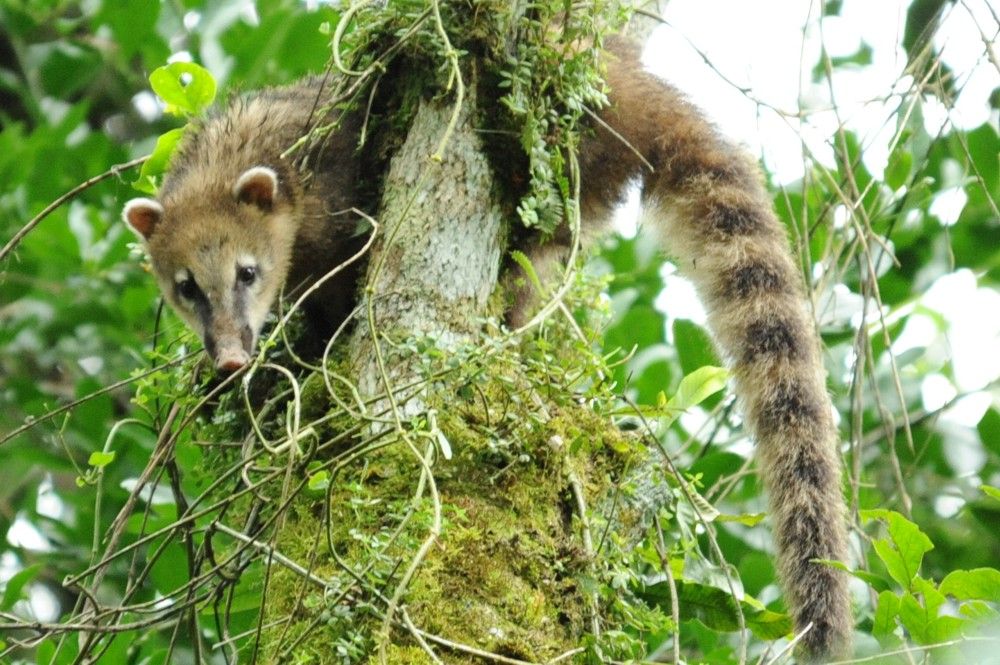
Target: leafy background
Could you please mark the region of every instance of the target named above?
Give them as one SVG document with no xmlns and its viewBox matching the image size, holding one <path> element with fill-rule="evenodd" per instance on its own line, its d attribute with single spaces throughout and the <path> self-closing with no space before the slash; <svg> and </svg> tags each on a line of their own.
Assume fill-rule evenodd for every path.
<svg viewBox="0 0 1000 665">
<path fill-rule="evenodd" d="M 971 619 L 996 617 L 1000 583 L 992 572 L 954 573 L 996 567 L 1000 561 L 1000 422 L 996 381 L 977 388 L 961 418 L 949 418 L 950 409 L 962 406 L 950 344 L 954 322 L 924 297 L 935 283 L 956 276 L 993 291 L 1000 277 L 1000 164 L 995 91 L 990 122 L 968 130 L 946 123 L 929 132 L 922 108 L 951 106 L 963 78 L 939 62 L 933 36 L 943 12 L 956 11 L 957 3 L 913 0 L 898 34 L 915 81 L 892 119 L 898 138 L 883 172 L 872 171 L 861 158 L 868 140 L 845 129 L 825 138 L 834 163 L 805 156 L 805 176 L 794 183 L 774 183 L 775 207 L 786 222 L 821 306 L 835 295 L 855 305 L 822 320 L 832 392 L 840 414 L 859 569 L 866 582 L 855 587 L 867 649 L 893 649 L 905 643 L 932 644 L 975 633 Z M 176 320 L 158 314 L 156 290 L 130 245 L 134 239 L 117 218 L 122 202 L 135 194 L 133 170 L 103 180 L 51 214 L 0 265 L 0 529 L 0 611 L 54 621 L 78 601 L 60 582 L 85 568 L 97 551 L 97 539 L 121 507 L 156 443 L 148 429 L 121 420 L 159 410 L 132 400 L 133 384 L 107 389 L 185 351 Z M 156 137 L 178 124 L 157 111 L 146 77 L 175 53 L 185 52 L 212 71 L 222 91 L 250 89 L 323 69 L 329 53 L 328 29 L 338 18 L 331 7 L 279 0 L 252 3 L 176 1 L 3 2 L 0 8 L 0 241 L 5 242 L 52 200 L 89 178 L 152 150 Z M 673 315 L 661 299 L 667 270 L 643 235 L 609 240 L 591 270 L 616 274 L 607 289 L 612 314 L 603 346 L 632 353 L 614 378 L 640 404 L 656 404 L 662 391 L 672 394 L 683 376 L 706 364 L 719 364 L 698 321 Z M 674 424 L 664 438 L 708 499 L 727 515 L 754 515 L 765 509 L 760 486 L 749 470 L 750 446 L 740 436 L 732 398 L 720 396 Z M 718 540 L 749 594 L 771 604 L 777 595 L 765 532 L 736 519 L 718 528 Z M 725 623 L 703 615 L 686 619 L 687 648 L 708 662 L 733 662 L 732 647 L 714 632 Z M 106 662 L 166 658 L 169 634 L 139 631 L 109 643 Z M 850 56 L 801 63 L 815 82 L 845 72 L 864 73 L 868 55 L 864 46 Z M 181 552 L 168 552 L 153 573 L 149 597 L 176 586 Z M 941 220 L 935 201 L 957 189 L 967 197 L 956 220 Z M 47 641 L 26 657 L 49 663 L 57 642 Z M 945 385 L 955 398 L 929 400 L 927 387 Z M 986 52 L 1000 25 L 981 24 Z M 825 16 L 837 17 L 841 3 L 826 2 Z M 165 401 L 185 386 L 160 386 Z M 997 339 L 978 351 L 990 363 Z M 46 421 L 9 438 L 33 417 Z M 919 329 L 919 343 L 896 344 Z M 150 355 L 155 330 L 164 338 Z M 197 467 L 197 452 L 181 463 Z"/>
</svg>

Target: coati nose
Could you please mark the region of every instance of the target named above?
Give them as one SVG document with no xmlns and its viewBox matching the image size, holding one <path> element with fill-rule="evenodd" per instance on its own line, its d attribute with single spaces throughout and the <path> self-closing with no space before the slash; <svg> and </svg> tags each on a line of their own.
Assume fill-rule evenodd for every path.
<svg viewBox="0 0 1000 665">
<path fill-rule="evenodd" d="M 240 369 L 246 365 L 249 361 L 249 355 L 241 349 L 230 349 L 221 353 L 216 359 L 216 367 L 218 371 L 223 372 L 230 373 Z"/>
</svg>

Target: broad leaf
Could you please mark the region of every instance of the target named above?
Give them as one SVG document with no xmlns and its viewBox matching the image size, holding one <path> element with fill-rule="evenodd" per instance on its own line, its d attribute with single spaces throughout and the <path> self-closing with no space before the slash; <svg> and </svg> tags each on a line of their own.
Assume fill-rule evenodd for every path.
<svg viewBox="0 0 1000 665">
<path fill-rule="evenodd" d="M 979 568 L 971 570 L 958 570 L 947 575 L 941 583 L 939 589 L 940 593 L 954 597 L 959 600 L 983 600 L 995 602 L 1000 602 L 1000 571 L 992 568 Z"/>
<path fill-rule="evenodd" d="M 41 573 L 42 568 L 42 564 L 33 564 L 19 571 L 9 578 L 4 585 L 3 594 L 0 598 L 0 610 L 5 611 L 10 611 L 16 603 L 24 597 L 22 592 L 25 586 Z"/>
<path fill-rule="evenodd" d="M 158 68 L 151 73 L 149 79 L 152 89 L 167 105 L 167 112 L 177 115 L 192 116 L 200 114 L 214 101 L 216 90 L 215 80 L 206 69 L 194 63 L 186 62 L 176 62 Z"/>
<path fill-rule="evenodd" d="M 739 623 L 736 604 L 730 593 L 718 588 L 697 583 L 678 580 L 676 584 L 681 620 L 697 619 L 713 630 L 735 631 L 739 629 Z M 792 622 L 788 615 L 758 608 L 745 600 L 740 603 L 746 626 L 759 638 L 768 640 L 777 639 L 790 633 L 792 629 Z M 640 591 L 639 595 L 648 602 L 654 603 L 666 612 L 671 612 L 671 597 L 669 583 L 659 582 Z"/>
<path fill-rule="evenodd" d="M 877 606 L 873 620 L 872 635 L 881 641 L 883 639 L 893 634 L 897 626 L 896 619 L 899 613 L 900 607 L 900 598 L 894 593 L 890 591 L 884 591 L 879 594 Z"/>
<path fill-rule="evenodd" d="M 722 367 L 706 366 L 698 369 L 683 378 L 677 391 L 668 402 L 667 408 L 680 412 L 685 410 L 702 402 L 709 396 L 725 388 L 728 372 Z"/>
<path fill-rule="evenodd" d="M 889 537 L 874 540 L 874 549 L 892 577 L 905 589 L 911 589 L 911 584 L 919 570 L 924 554 L 933 548 L 933 543 L 917 526 L 895 511 L 879 509 L 862 511 L 861 516 L 864 521 L 877 519 L 887 524 Z"/>
</svg>

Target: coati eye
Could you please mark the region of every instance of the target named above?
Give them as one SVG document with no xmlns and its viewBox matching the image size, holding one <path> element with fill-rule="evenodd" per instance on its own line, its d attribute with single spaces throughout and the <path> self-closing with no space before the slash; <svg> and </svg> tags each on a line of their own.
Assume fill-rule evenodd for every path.
<svg viewBox="0 0 1000 665">
<path fill-rule="evenodd" d="M 257 268 L 254 266 L 239 266 L 237 269 L 237 280 L 244 285 L 249 286 L 255 282 L 258 274 Z"/>
<path fill-rule="evenodd" d="M 183 298 L 190 301 L 194 301 L 198 298 L 200 291 L 195 281 L 189 277 L 178 282 L 176 286 L 178 294 Z"/>
</svg>

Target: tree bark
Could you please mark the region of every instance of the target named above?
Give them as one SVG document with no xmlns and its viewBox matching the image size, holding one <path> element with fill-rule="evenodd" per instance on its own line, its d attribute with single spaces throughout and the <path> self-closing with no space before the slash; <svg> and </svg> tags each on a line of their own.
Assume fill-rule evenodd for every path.
<svg viewBox="0 0 1000 665">
<path fill-rule="evenodd" d="M 469 338 L 469 334 L 480 326 L 480 319 L 496 282 L 504 238 L 502 213 L 493 196 L 493 174 L 473 125 L 474 93 L 464 98 L 453 131 L 446 137 L 440 160 L 434 157 L 456 110 L 453 102 L 422 101 L 401 150 L 392 159 L 382 199 L 379 236 L 372 248 L 362 303 L 361 322 L 350 344 L 351 366 L 363 398 L 386 393 L 386 386 L 404 385 L 414 378 L 409 362 L 380 363 L 382 334 L 396 339 L 412 336 L 427 336 L 446 349 Z M 419 411 L 419 400 L 411 401 L 405 410 L 411 414 Z"/>
</svg>

